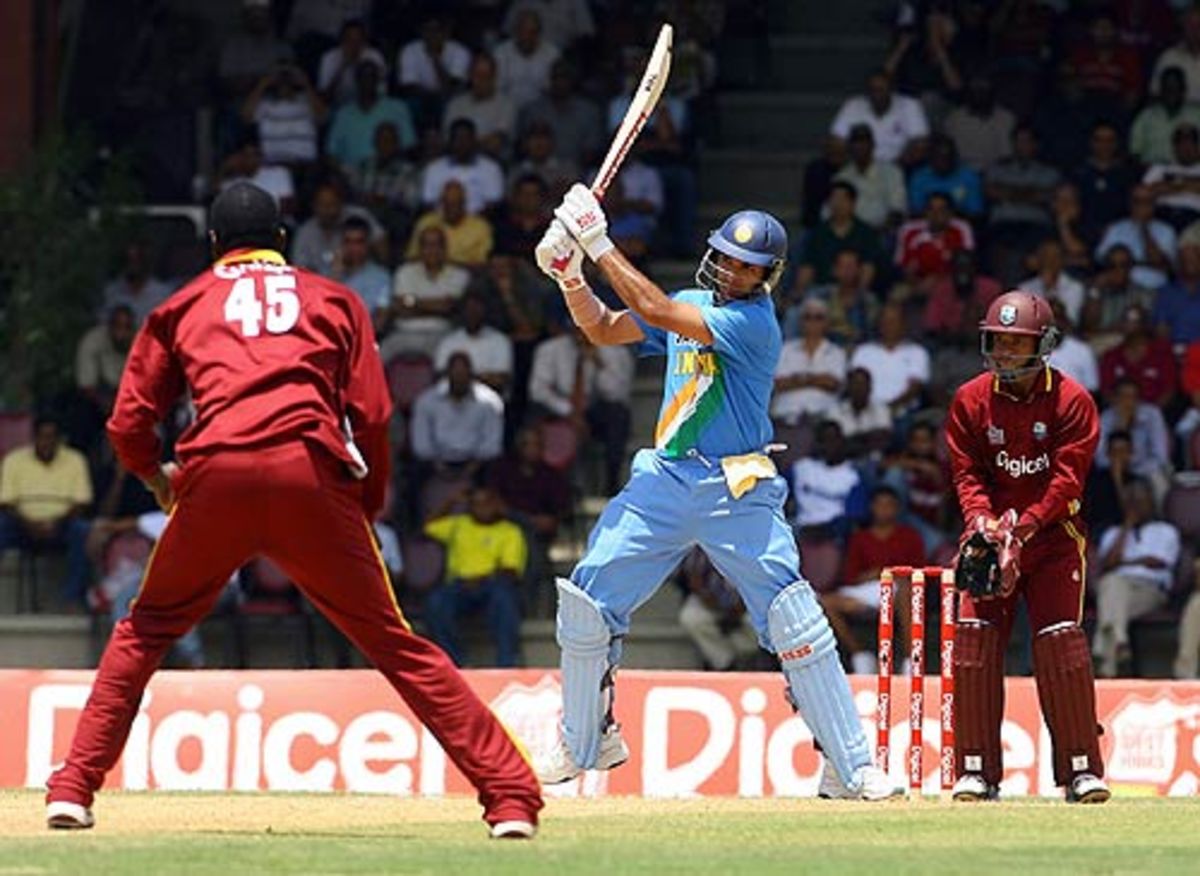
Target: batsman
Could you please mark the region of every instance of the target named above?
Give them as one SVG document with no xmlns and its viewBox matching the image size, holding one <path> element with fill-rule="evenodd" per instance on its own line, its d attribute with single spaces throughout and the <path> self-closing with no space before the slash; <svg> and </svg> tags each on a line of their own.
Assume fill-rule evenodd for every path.
<svg viewBox="0 0 1200 876">
<path fill-rule="evenodd" d="M 537 770 L 545 783 L 565 782 L 586 769 L 612 769 L 629 756 L 613 713 L 613 679 L 632 614 L 696 545 L 723 575 L 738 586 L 762 645 L 779 656 L 791 700 L 811 729 L 828 763 L 821 785 L 825 797 L 885 800 L 895 792 L 884 773 L 872 766 L 866 738 L 837 655 L 833 633 L 809 583 L 801 575 L 797 547 L 783 511 L 787 487 L 766 452 L 773 433 L 767 409 L 782 341 L 770 294 L 782 274 L 787 251 L 786 230 L 773 216 L 755 209 L 736 212 L 711 234 L 693 287 L 670 296 L 634 267 L 612 244 L 602 208 L 592 191 L 579 183 L 568 192 L 537 252 L 539 266 L 559 284 L 573 320 L 594 344 L 636 344 L 642 354 L 666 356 L 667 371 L 654 448 L 637 452 L 628 484 L 607 505 L 589 539 L 588 550 L 568 579 L 558 579 L 557 639 L 562 649 L 563 742 Z M 592 292 L 580 271 L 586 253 L 628 308 L 611 312 Z"/>
<path fill-rule="evenodd" d="M 1103 803 L 1111 796 L 1103 777 L 1090 650 L 1081 622 L 1086 572 L 1086 535 L 1079 513 L 1084 486 L 1098 441 L 1098 413 L 1086 389 L 1047 363 L 1059 337 L 1051 309 L 1046 299 L 1018 290 L 1002 294 L 991 304 L 981 325 L 981 351 L 989 370 L 961 386 L 953 397 L 946 428 L 955 485 L 965 524 L 956 577 L 962 596 L 954 663 L 956 691 L 956 801 L 995 800 L 1002 775 L 1001 727 L 1004 707 L 1004 658 L 1018 598 L 1024 599 L 1032 630 L 1034 667 L 1040 704 L 1053 744 L 1053 775 L 1068 802 Z"/>
</svg>

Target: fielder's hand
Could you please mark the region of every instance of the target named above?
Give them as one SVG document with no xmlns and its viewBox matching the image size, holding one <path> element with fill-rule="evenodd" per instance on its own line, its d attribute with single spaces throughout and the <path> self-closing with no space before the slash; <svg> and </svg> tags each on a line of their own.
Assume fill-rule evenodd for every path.
<svg viewBox="0 0 1200 876">
<path fill-rule="evenodd" d="M 603 210 L 593 193 L 581 183 L 576 183 L 567 193 L 562 202 L 555 210 L 555 215 L 574 239 L 580 243 L 590 259 L 594 262 L 606 253 L 613 249 L 613 244 L 607 233 L 607 220 Z"/>
<path fill-rule="evenodd" d="M 153 494 L 159 507 L 166 513 L 170 513 L 175 503 L 175 497 L 174 484 L 178 477 L 180 472 L 179 466 L 172 462 L 163 464 L 160 469 L 146 484 Z"/>
<path fill-rule="evenodd" d="M 540 269 L 556 283 L 562 291 L 570 291 L 581 287 L 584 283 L 582 276 L 583 249 L 571 236 L 559 220 L 555 219 L 551 223 L 545 234 L 535 248 L 535 259 Z"/>
</svg>

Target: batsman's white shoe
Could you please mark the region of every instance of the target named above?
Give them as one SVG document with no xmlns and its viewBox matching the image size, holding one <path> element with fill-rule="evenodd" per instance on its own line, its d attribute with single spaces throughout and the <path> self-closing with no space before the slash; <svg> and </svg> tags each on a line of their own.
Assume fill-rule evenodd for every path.
<svg viewBox="0 0 1200 876">
<path fill-rule="evenodd" d="M 1069 803 L 1096 804 L 1107 802 L 1111 796 L 1111 791 L 1102 779 L 1091 773 L 1084 772 L 1074 776 L 1066 790 L 1065 800 Z"/>
<path fill-rule="evenodd" d="M 829 762 L 823 759 L 823 767 L 818 790 L 818 797 L 822 799 L 855 799 L 857 795 L 842 783 L 835 770 Z"/>
<path fill-rule="evenodd" d="M 571 780 L 584 771 L 575 762 L 564 740 L 560 739 L 554 751 L 546 758 L 535 765 L 535 772 L 542 783 L 548 785 L 558 784 Z M 600 770 L 609 770 L 621 765 L 629 759 L 629 751 L 620 733 L 620 725 L 614 724 L 603 732 L 598 756 L 593 769 Z"/>
<path fill-rule="evenodd" d="M 903 788 L 894 786 L 885 772 L 873 766 L 865 767 L 860 771 L 861 784 L 860 789 L 856 792 L 843 784 L 831 764 L 825 759 L 818 789 L 818 797 L 823 799 L 876 801 L 889 799 L 903 794 Z"/>
<path fill-rule="evenodd" d="M 957 802 L 981 802 L 997 800 L 999 796 L 998 788 L 994 785 L 989 784 L 979 773 L 965 773 L 956 781 L 952 791 L 952 799 Z"/>
<path fill-rule="evenodd" d="M 47 804 L 46 813 L 47 827 L 54 829 L 61 829 L 72 830 L 89 829 L 94 826 L 95 820 L 91 810 L 79 804 L 65 801 L 55 801 Z"/>
<path fill-rule="evenodd" d="M 536 825 L 531 822 L 522 820 L 509 820 L 496 823 L 490 827 L 490 836 L 494 839 L 532 839 L 536 834 Z"/>
</svg>

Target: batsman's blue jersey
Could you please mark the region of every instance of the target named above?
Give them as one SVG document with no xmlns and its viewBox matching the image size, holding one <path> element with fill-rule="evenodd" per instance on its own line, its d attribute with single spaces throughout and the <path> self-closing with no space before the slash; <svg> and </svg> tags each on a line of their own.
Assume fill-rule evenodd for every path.
<svg viewBox="0 0 1200 876">
<path fill-rule="evenodd" d="M 638 320 L 646 339 L 638 346 L 640 355 L 667 355 L 663 400 L 655 432 L 655 448 L 661 456 L 678 459 L 692 451 L 710 459 L 762 450 L 773 436 L 768 407 L 783 339 L 770 297 L 765 295 L 714 306 L 712 291 L 688 288 L 673 295 L 673 299 L 698 306 L 714 338 L 709 346 Z"/>
</svg>

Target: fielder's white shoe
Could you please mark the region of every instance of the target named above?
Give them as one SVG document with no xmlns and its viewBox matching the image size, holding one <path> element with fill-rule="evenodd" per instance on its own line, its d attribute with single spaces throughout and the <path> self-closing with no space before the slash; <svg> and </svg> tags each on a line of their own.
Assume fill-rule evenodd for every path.
<svg viewBox="0 0 1200 876">
<path fill-rule="evenodd" d="M 952 799 L 957 802 L 981 802 L 998 800 L 999 794 L 997 786 L 989 784 L 979 773 L 965 773 L 957 779 L 952 791 Z"/>
<path fill-rule="evenodd" d="M 1074 776 L 1066 790 L 1065 797 L 1067 803 L 1096 804 L 1107 802 L 1111 796 L 1111 791 L 1102 779 L 1091 773 L 1083 772 Z"/>
<path fill-rule="evenodd" d="M 558 784 L 571 780 L 584 771 L 575 762 L 564 740 L 560 739 L 558 745 L 550 755 L 535 765 L 535 771 L 541 783 L 549 785 Z M 629 758 L 629 751 L 621 736 L 619 724 L 613 724 L 604 731 L 594 769 L 599 770 L 609 770 L 621 765 Z"/>
<path fill-rule="evenodd" d="M 903 789 L 892 784 L 886 772 L 873 766 L 864 767 L 860 772 L 860 787 L 857 793 L 842 783 L 835 770 L 828 761 L 824 759 L 822 773 L 818 791 L 818 798 L 827 799 L 879 801 L 902 795 Z"/>
<path fill-rule="evenodd" d="M 91 810 L 79 804 L 65 801 L 55 801 L 47 804 L 46 813 L 47 827 L 54 829 L 66 829 L 70 830 L 89 829 L 94 826 L 95 820 Z"/>
<path fill-rule="evenodd" d="M 521 820 L 510 820 L 497 823 L 491 826 L 490 835 L 492 839 L 531 839 L 535 836 L 537 828 L 532 822 Z"/>
</svg>

